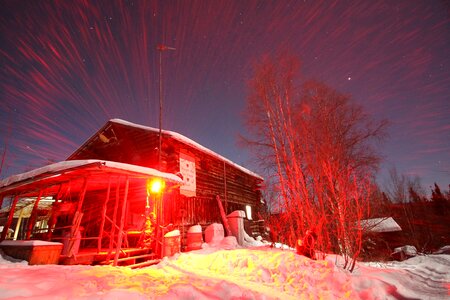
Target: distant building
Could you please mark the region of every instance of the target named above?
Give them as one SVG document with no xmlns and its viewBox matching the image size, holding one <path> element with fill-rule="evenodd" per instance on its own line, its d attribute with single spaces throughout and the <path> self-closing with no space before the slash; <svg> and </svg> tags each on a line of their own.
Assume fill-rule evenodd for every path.
<svg viewBox="0 0 450 300">
<path fill-rule="evenodd" d="M 402 229 L 395 220 L 391 217 L 388 217 L 384 218 L 375 218 L 363 220 L 361 220 L 361 225 L 367 233 L 368 232 L 376 233 L 387 232 L 394 232 L 401 231 Z"/>
</svg>

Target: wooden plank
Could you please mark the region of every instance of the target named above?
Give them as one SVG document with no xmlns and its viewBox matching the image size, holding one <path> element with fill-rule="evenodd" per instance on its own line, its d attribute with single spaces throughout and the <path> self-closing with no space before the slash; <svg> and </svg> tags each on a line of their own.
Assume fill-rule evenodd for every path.
<svg viewBox="0 0 450 300">
<path fill-rule="evenodd" d="M 132 269 L 145 267 L 157 264 L 162 260 L 160 259 L 153 259 L 155 260 L 151 260 L 135 264 L 127 266 L 126 267 L 132 268 Z"/>
<path fill-rule="evenodd" d="M 117 180 L 116 192 L 115 203 L 114 209 L 113 218 L 111 222 L 112 226 L 111 225 L 110 239 L 109 248 L 107 258 L 108 261 L 111 257 L 113 245 L 115 233 L 116 225 L 117 212 L 120 198 L 120 175 Z"/>
<path fill-rule="evenodd" d="M 231 230 L 229 226 L 228 221 L 225 214 L 220 197 L 217 194 L 216 198 L 219 208 L 224 225 L 227 235 L 227 236 L 231 236 L 232 234 Z"/>
<path fill-rule="evenodd" d="M 16 225 L 16 227 L 14 233 L 14 238 L 12 239 L 17 240 L 20 229 L 20 227 L 22 220 L 23 216 L 24 208 L 22 208 L 21 207 L 20 212 Z"/>
<path fill-rule="evenodd" d="M 67 256 L 71 257 L 73 253 L 74 247 L 77 237 L 80 225 L 83 215 L 83 213 L 78 211 L 74 214 L 72 226 L 70 228 L 70 234 L 68 244 Z"/>
<path fill-rule="evenodd" d="M 224 209 L 226 213 L 227 211 L 228 206 L 227 203 L 228 199 L 227 194 L 227 177 L 226 164 L 227 163 L 223 162 L 223 173 L 224 191 L 224 199 L 225 205 Z"/>
<path fill-rule="evenodd" d="M 82 218 L 84 214 L 82 212 L 82 207 L 84 202 L 85 196 L 87 189 L 88 181 L 86 177 L 85 176 L 82 189 L 79 198 L 76 211 L 73 218 L 72 223 L 68 245 L 68 252 L 67 252 L 69 257 L 72 256 L 73 252 L 73 248 L 75 244 Z"/>
<path fill-rule="evenodd" d="M 114 266 L 117 266 L 117 261 L 119 257 L 119 253 L 122 245 L 123 235 L 124 222 L 125 222 L 126 207 L 128 196 L 129 181 L 129 177 L 127 176 L 125 184 L 124 198 L 123 201 L 121 216 L 120 225 L 118 234 L 118 238 L 114 260 Z"/>
<path fill-rule="evenodd" d="M 105 200 L 103 204 L 102 213 L 102 217 L 100 226 L 100 230 L 98 240 L 98 252 L 102 251 L 101 250 L 103 236 L 104 232 L 104 228 L 107 211 L 107 207 L 109 200 L 110 196 L 111 184 L 111 177 L 109 177 L 108 182 L 108 186 Z"/>
<path fill-rule="evenodd" d="M 86 192 L 87 188 L 87 184 L 88 182 L 87 178 L 84 178 L 84 180 L 81 194 L 80 195 L 78 204 L 76 212 L 81 212 L 82 206 L 84 202 Z"/>
<path fill-rule="evenodd" d="M 38 206 L 41 199 L 42 194 L 42 190 L 40 190 L 37 198 L 34 204 L 31 215 L 29 219 L 27 228 L 26 237 L 27 240 L 30 239 L 32 231 L 35 225 L 38 211 Z"/>
<path fill-rule="evenodd" d="M 59 202 L 58 202 L 62 195 L 63 187 L 63 186 L 61 183 L 59 186 L 59 190 L 55 199 L 55 201 L 52 205 L 51 214 L 47 225 L 48 227 L 47 233 L 46 236 L 46 240 L 50 241 L 52 237 L 53 233 L 53 228 L 55 225 L 58 213 L 57 209 L 56 208 Z M 70 187 L 70 183 L 69 181 L 69 185 Z"/>
<path fill-rule="evenodd" d="M 116 261 L 118 262 L 122 262 L 132 260 L 147 259 L 151 258 L 155 258 L 156 256 L 156 254 L 155 253 L 151 253 L 149 254 L 145 254 L 141 255 L 131 256 L 120 258 Z"/>
<path fill-rule="evenodd" d="M 13 200 L 9 213 L 7 221 L 3 228 L 0 239 L 0 242 L 4 240 L 5 240 L 6 237 L 9 229 L 12 223 L 13 218 L 14 216 L 16 204 L 17 204 L 19 197 L 20 196 L 16 195 Z"/>
</svg>

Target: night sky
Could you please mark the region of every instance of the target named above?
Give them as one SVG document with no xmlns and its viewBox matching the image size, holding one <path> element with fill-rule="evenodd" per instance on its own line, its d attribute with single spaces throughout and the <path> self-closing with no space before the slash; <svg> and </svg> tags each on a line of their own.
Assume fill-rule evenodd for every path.
<svg viewBox="0 0 450 300">
<path fill-rule="evenodd" d="M 0 11 L 0 146 L 1 178 L 63 160 L 112 117 L 158 128 L 159 92 L 159 54 L 156 50 L 157 44 L 162 43 L 177 49 L 163 52 L 164 103 L 163 128 L 181 133 L 233 161 L 259 173 L 249 150 L 238 146 L 238 134 L 245 134 L 243 114 L 253 65 L 262 55 L 273 54 L 287 49 L 302 60 L 302 77 L 321 80 L 339 91 L 350 94 L 377 120 L 386 119 L 390 120 L 389 137 L 380 148 L 385 158 L 380 179 L 387 169 L 395 165 L 401 173 L 421 177 L 426 190 L 435 181 L 447 190 L 450 180 L 450 1 L 427 0 L 383 1 L 220 1 L 216 0 L 194 1 L 28 1 L 0 0 Z"/>
</svg>

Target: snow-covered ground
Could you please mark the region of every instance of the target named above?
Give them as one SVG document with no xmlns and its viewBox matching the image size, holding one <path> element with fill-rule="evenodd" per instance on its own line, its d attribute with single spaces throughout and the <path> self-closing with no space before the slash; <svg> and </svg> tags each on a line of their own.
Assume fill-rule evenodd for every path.
<svg viewBox="0 0 450 300">
<path fill-rule="evenodd" d="M 418 256 L 402 262 L 380 263 L 359 263 L 352 274 L 339 267 L 339 259 L 335 256 L 329 256 L 325 261 L 314 261 L 296 254 L 291 250 L 274 249 L 267 246 L 244 248 L 233 247 L 226 243 L 221 246 L 211 247 L 206 244 L 204 249 L 176 255 L 162 260 L 158 265 L 134 270 L 124 267 L 98 266 L 70 266 L 48 265 L 30 266 L 25 262 L 11 262 L 7 256 L 0 257 L 0 299 L 194 299 L 450 299 L 450 255 L 445 254 L 422 256 Z"/>
</svg>

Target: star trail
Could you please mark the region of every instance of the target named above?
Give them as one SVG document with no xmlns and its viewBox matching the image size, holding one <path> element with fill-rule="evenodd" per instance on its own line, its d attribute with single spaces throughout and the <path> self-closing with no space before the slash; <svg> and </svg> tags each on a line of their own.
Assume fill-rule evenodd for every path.
<svg viewBox="0 0 450 300">
<path fill-rule="evenodd" d="M 250 150 L 237 147 L 237 135 L 245 132 L 242 113 L 248 92 L 247 83 L 251 75 L 252 66 L 261 55 L 272 54 L 287 49 L 302 60 L 301 72 L 303 77 L 318 79 L 349 95 L 377 119 L 389 119 L 389 137 L 381 149 L 385 157 L 382 171 L 394 165 L 404 174 L 421 177 L 426 188 L 435 181 L 447 188 L 450 175 L 450 9 L 448 1 L 228 1 L 23 1 L 3 0 L 0 21 L 1 66 L 0 77 L 0 140 L 1 178 L 64 159 L 110 118 L 121 118 L 132 122 L 158 127 L 158 44 L 164 44 L 177 50 L 163 52 L 163 127 L 185 135 L 226 157 L 254 170 Z"/>
</svg>

